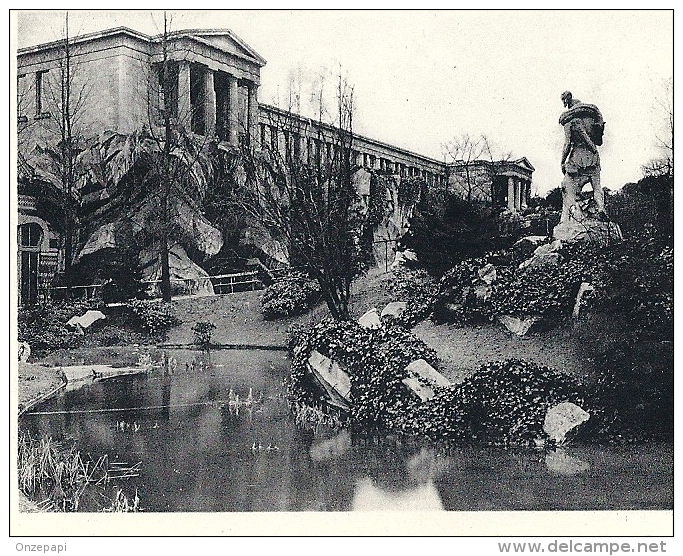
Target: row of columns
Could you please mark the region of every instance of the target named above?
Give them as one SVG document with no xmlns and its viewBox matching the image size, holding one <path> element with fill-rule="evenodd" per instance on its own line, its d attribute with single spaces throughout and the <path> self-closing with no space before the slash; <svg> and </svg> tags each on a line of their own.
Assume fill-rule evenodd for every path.
<svg viewBox="0 0 683 556">
<path fill-rule="evenodd" d="M 201 101 L 203 106 L 204 134 L 208 136 L 214 136 L 217 132 L 217 98 L 215 84 L 215 72 L 209 68 L 197 64 L 197 68 L 202 68 L 203 72 Z M 228 133 L 225 139 L 229 145 L 237 146 L 239 142 L 239 108 L 238 77 L 226 73 L 228 102 L 227 117 L 227 123 Z M 191 93 L 191 78 L 192 64 L 188 61 L 179 61 L 178 76 L 178 116 L 181 121 L 192 122 L 193 111 Z M 247 127 L 246 132 L 250 138 L 255 138 L 258 118 L 258 101 L 257 94 L 258 86 L 251 81 L 247 86 Z"/>
<path fill-rule="evenodd" d="M 290 153 L 312 162 L 317 156 L 330 158 L 336 154 L 336 147 L 334 143 L 308 137 L 303 133 L 279 130 L 277 126 L 260 123 L 260 138 L 261 144 L 275 150 L 280 150 L 284 156 L 289 148 Z M 428 185 L 436 185 L 445 186 L 447 179 L 446 175 L 397 162 L 371 154 L 355 150 L 352 153 L 352 160 L 358 166 L 370 170 L 381 170 L 405 177 L 418 177 L 424 179 Z"/>
<path fill-rule="evenodd" d="M 517 177 L 509 176 L 508 181 L 507 208 L 512 211 L 518 211 L 527 206 L 531 192 L 531 181 Z"/>
</svg>

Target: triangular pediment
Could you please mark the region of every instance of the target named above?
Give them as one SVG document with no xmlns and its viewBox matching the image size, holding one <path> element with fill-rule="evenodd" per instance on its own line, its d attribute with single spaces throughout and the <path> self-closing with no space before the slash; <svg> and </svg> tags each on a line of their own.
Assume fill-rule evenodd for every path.
<svg viewBox="0 0 683 556">
<path fill-rule="evenodd" d="M 532 172 L 536 170 L 535 169 L 531 164 L 526 157 L 522 157 L 522 158 L 515 160 L 514 163 L 518 165 L 523 167 Z"/>
<path fill-rule="evenodd" d="M 257 52 L 229 30 L 225 29 L 219 30 L 198 30 L 186 31 L 187 35 L 195 38 L 223 51 L 240 57 L 249 59 L 261 66 L 265 65 L 266 61 Z"/>
</svg>

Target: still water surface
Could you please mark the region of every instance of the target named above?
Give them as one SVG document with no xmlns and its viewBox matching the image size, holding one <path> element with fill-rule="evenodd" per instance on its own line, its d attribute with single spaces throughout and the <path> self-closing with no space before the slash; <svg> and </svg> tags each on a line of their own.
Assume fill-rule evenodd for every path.
<svg viewBox="0 0 683 556">
<path fill-rule="evenodd" d="M 672 509 L 673 505 L 673 451 L 670 445 L 656 444 L 620 447 L 585 445 L 570 446 L 547 455 L 535 450 L 506 450 L 482 447 L 453 449 L 446 455 L 427 446 L 403 445 L 388 440 L 381 445 L 353 445 L 347 432 L 307 431 L 297 428 L 287 408 L 282 381 L 290 365 L 283 352 L 230 350 L 206 352 L 173 349 L 167 353 L 172 363 L 146 375 L 89 384 L 79 389 L 67 391 L 37 408 L 42 412 L 73 412 L 24 416 L 21 426 L 32 434 L 75 439 L 80 450 L 96 459 L 107 453 L 111 461 L 142 463 L 140 476 L 119 481 L 108 488 L 120 487 L 130 498 L 138 490 L 142 509 L 151 512 L 300 511 L 340 511 L 390 509 L 421 510 L 601 510 Z M 231 392 L 244 400 L 251 390 L 256 401 L 248 411 L 244 406 L 237 412 L 229 403 Z M 97 502 L 90 500 L 81 510 L 95 510 Z M 127 411 L 91 411 L 114 408 L 144 408 Z"/>
</svg>

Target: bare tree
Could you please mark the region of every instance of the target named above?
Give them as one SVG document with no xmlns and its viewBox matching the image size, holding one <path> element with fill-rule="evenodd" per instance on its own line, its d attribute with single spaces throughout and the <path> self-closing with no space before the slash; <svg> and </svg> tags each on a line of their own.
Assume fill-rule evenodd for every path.
<svg viewBox="0 0 683 556">
<path fill-rule="evenodd" d="M 666 175 L 673 178 L 674 131 L 673 98 L 673 79 L 669 78 L 661 83 L 660 89 L 659 93 L 655 96 L 655 103 L 653 107 L 653 117 L 658 129 L 655 134 L 656 147 L 662 152 L 662 156 L 654 159 L 645 164 L 642 168 L 645 176 L 653 176 Z"/>
<path fill-rule="evenodd" d="M 79 159 L 88 139 L 88 131 L 82 123 L 82 117 L 90 98 L 90 88 L 88 78 L 81 72 L 73 52 L 73 40 L 69 32 L 69 16 L 68 11 L 65 16 L 64 37 L 59 45 L 60 53 L 57 62 L 56 79 L 53 72 L 38 72 L 34 87 L 23 87 L 18 99 L 20 115 L 28 103 L 28 96 L 33 94 L 36 104 L 36 118 L 20 118 L 18 149 L 20 167 L 28 168 L 36 176 L 50 183 L 60 194 L 56 200 L 59 206 L 52 216 L 64 233 L 64 268 L 67 275 L 75 259 L 80 228 L 80 197 L 78 186 L 80 172 Z M 42 127 L 48 134 L 44 140 L 38 127 Z"/>
<path fill-rule="evenodd" d="M 456 188 L 468 203 L 475 200 L 488 198 L 491 193 L 491 185 L 498 171 L 500 163 L 511 159 L 511 153 L 507 152 L 498 157 L 494 157 L 492 145 L 487 136 L 483 134 L 477 137 L 473 137 L 468 134 L 464 134 L 444 145 L 444 157 L 449 179 L 453 178 Z"/>
<path fill-rule="evenodd" d="M 328 113 L 322 89 L 317 95 L 318 109 L 318 121 L 310 121 L 286 110 L 272 122 L 270 139 L 258 149 L 251 147 L 243 152 L 246 175 L 245 191 L 241 199 L 242 207 L 287 244 L 291 263 L 304 269 L 319 283 L 330 312 L 335 319 L 349 319 L 349 301 L 352 280 L 362 271 L 362 240 L 364 216 L 353 180 L 353 125 L 354 105 L 353 88 L 340 76 L 336 88 L 336 113 L 330 122 L 325 120 Z"/>
<path fill-rule="evenodd" d="M 489 187 L 485 182 L 486 170 L 481 161 L 491 152 L 485 136 L 473 137 L 468 134 L 463 134 L 444 145 L 444 157 L 447 161 L 452 176 L 467 202 L 471 202 L 476 194 L 487 194 Z"/>
</svg>

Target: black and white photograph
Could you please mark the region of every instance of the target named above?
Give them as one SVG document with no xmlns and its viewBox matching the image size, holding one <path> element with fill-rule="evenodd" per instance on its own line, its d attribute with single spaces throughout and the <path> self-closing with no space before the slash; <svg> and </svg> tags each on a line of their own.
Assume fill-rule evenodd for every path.
<svg viewBox="0 0 683 556">
<path fill-rule="evenodd" d="M 674 14 L 672 10 L 114 9 L 10 10 L 10 510 L 13 535 L 105 535 L 602 536 L 672 536 L 674 496 L 673 132 Z"/>
</svg>

